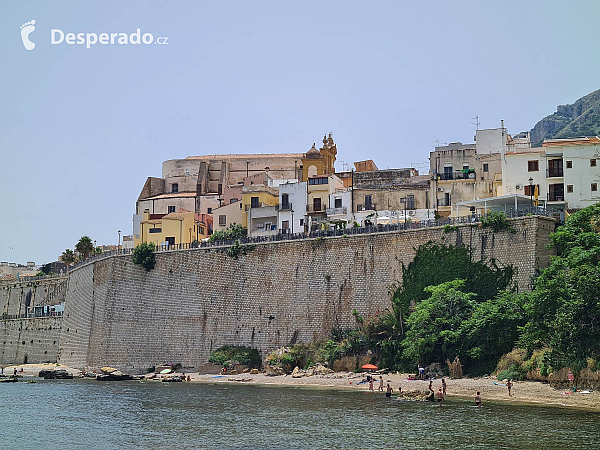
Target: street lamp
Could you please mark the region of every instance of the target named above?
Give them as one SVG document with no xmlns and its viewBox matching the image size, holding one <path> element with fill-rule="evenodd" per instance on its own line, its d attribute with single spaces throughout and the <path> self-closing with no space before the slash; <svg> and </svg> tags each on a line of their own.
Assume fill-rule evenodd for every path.
<svg viewBox="0 0 600 450">
<path fill-rule="evenodd" d="M 534 207 L 533 206 L 533 199 L 532 201 L 533 193 L 533 181 L 534 181 L 532 177 L 530 177 L 528 181 L 529 181 L 530 193 L 530 208 Z"/>
<path fill-rule="evenodd" d="M 118 230 L 118 245 L 117 249 L 120 249 L 121 243 L 121 230 Z"/>
</svg>

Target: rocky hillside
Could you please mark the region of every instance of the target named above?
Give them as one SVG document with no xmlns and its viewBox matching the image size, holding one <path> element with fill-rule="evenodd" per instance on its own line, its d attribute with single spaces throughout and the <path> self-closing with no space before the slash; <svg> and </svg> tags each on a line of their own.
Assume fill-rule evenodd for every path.
<svg viewBox="0 0 600 450">
<path fill-rule="evenodd" d="M 531 131 L 531 141 L 534 146 L 540 146 L 544 139 L 559 138 L 568 138 L 584 136 L 593 136 L 600 135 L 600 89 L 581 98 L 571 105 L 559 105 L 555 113 L 546 117 L 538 122 Z"/>
</svg>

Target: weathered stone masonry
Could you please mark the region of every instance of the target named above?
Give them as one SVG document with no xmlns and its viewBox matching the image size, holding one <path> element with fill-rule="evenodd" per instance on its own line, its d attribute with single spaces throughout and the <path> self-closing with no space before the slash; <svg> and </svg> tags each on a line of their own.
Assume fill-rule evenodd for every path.
<svg viewBox="0 0 600 450">
<path fill-rule="evenodd" d="M 247 345 L 257 348 L 264 358 L 271 349 L 294 342 L 306 342 L 325 337 L 332 328 L 353 326 L 352 310 L 356 308 L 365 317 L 389 307 L 389 289 L 401 279 L 401 263 L 407 264 L 413 259 L 416 247 L 429 241 L 448 244 L 471 245 L 475 256 L 495 259 L 502 264 L 514 264 L 517 270 L 516 281 L 520 290 L 529 289 L 537 270 L 547 265 L 550 252 L 545 247 L 555 223 L 547 218 L 528 217 L 514 220 L 516 234 L 498 233 L 466 225 L 446 234 L 441 227 L 388 233 L 261 244 L 246 255 L 236 260 L 215 249 L 198 249 L 156 254 L 157 266 L 149 272 L 131 262 L 131 256 L 120 256 L 94 262 L 72 271 L 70 275 L 59 349 L 59 362 L 76 367 L 115 366 L 127 371 L 141 370 L 162 362 L 181 363 L 185 366 L 195 366 L 206 363 L 211 351 L 225 344 Z"/>
</svg>

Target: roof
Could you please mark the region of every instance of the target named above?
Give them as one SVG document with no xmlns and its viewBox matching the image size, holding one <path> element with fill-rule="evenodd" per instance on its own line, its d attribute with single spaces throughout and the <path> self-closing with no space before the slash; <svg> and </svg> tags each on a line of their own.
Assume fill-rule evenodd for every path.
<svg viewBox="0 0 600 450">
<path fill-rule="evenodd" d="M 548 139 L 543 142 L 543 147 L 568 146 L 582 145 L 589 144 L 600 144 L 600 138 L 596 136 L 590 137 L 582 137 L 567 139 Z"/>
<path fill-rule="evenodd" d="M 196 192 L 179 192 L 175 193 L 167 193 L 161 194 L 154 196 L 145 198 L 140 200 L 158 199 L 171 198 L 187 198 L 194 197 L 196 196 Z"/>
<path fill-rule="evenodd" d="M 528 148 L 515 151 L 506 152 L 507 155 L 515 155 L 533 153 L 537 153 L 537 154 L 546 152 L 544 151 L 546 150 L 542 147 L 531 147 L 533 148 Z"/>
<path fill-rule="evenodd" d="M 192 215 L 195 213 L 189 212 L 173 212 L 175 213 L 170 213 L 164 216 L 163 215 L 163 219 L 176 220 L 182 220 L 189 216 L 190 214 Z"/>
<path fill-rule="evenodd" d="M 322 155 L 316 148 L 314 143 L 313 145 L 305 155 L 306 159 L 318 159 L 322 158 Z"/>
</svg>

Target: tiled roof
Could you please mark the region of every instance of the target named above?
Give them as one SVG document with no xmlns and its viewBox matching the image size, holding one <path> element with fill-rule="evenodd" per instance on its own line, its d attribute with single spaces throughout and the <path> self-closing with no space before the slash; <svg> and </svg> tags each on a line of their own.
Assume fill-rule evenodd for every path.
<svg viewBox="0 0 600 450">
<path fill-rule="evenodd" d="M 176 193 L 166 193 L 157 195 L 150 197 L 145 198 L 140 200 L 158 199 L 173 198 L 187 198 L 194 197 L 196 196 L 196 192 L 180 192 Z"/>
<path fill-rule="evenodd" d="M 545 140 L 542 145 L 545 147 L 566 146 L 570 146 L 590 144 L 596 144 L 600 143 L 600 138 L 596 136 L 590 137 L 584 137 L 568 139 L 553 139 Z"/>
</svg>

